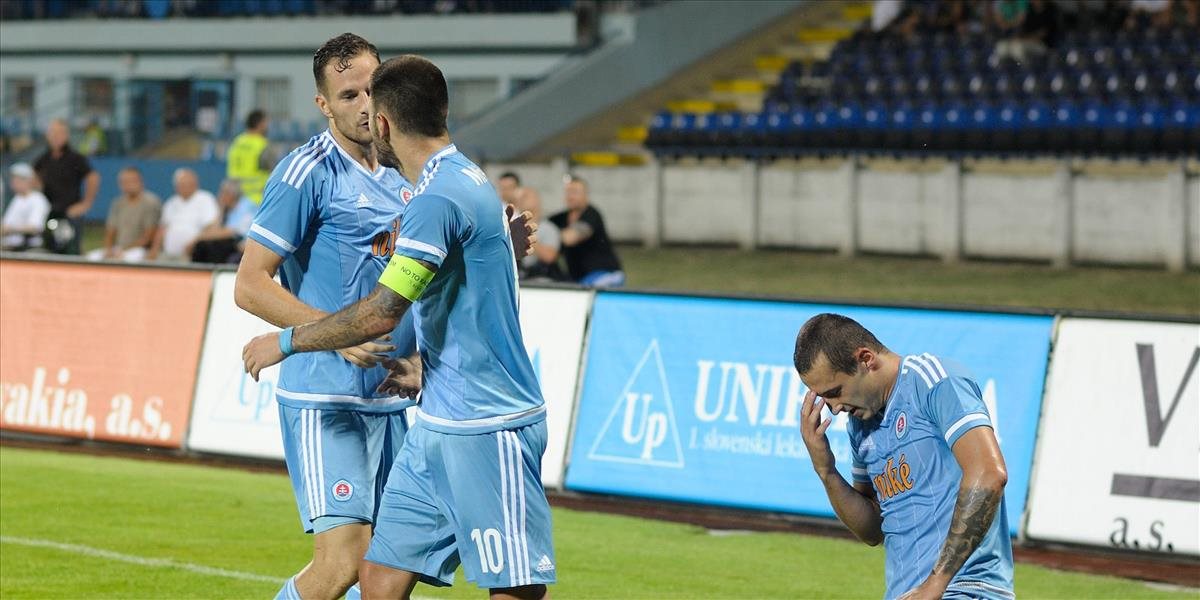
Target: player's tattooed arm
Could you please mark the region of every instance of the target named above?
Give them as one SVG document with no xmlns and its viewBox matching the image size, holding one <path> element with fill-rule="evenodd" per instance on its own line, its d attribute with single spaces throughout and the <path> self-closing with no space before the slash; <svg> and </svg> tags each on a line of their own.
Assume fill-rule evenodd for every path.
<svg viewBox="0 0 1200 600">
<path fill-rule="evenodd" d="M 394 291 L 382 285 L 377 285 L 374 291 L 367 297 L 335 313 L 317 321 L 295 328 L 292 341 L 294 352 L 304 352 L 336 349 L 359 344 L 379 337 L 393 330 L 412 303 Z"/>
<path fill-rule="evenodd" d="M 1007 475 L 1005 464 L 991 427 L 976 427 L 961 436 L 955 443 L 952 450 L 962 470 L 962 476 L 949 529 L 938 558 L 931 572 L 920 586 L 906 594 L 902 598 L 940 597 L 953 578 L 976 549 L 992 525 L 1002 501 Z"/>
<path fill-rule="evenodd" d="M 960 489 L 949 531 L 933 571 L 934 575 L 945 575 L 951 577 L 958 572 L 972 552 L 976 549 L 993 522 L 1003 493 L 1003 488 L 978 486 L 965 489 Z"/>
</svg>

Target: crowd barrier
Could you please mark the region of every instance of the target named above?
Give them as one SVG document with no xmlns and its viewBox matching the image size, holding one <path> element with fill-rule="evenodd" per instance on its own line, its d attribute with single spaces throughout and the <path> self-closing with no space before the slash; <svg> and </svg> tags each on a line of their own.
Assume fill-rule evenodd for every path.
<svg viewBox="0 0 1200 600">
<path fill-rule="evenodd" d="M 825 517 L 833 515 L 798 432 L 799 405 L 806 390 L 790 363 L 797 329 L 809 316 L 839 311 L 860 321 L 901 354 L 927 352 L 956 360 L 976 374 L 1010 473 L 1006 496 L 1011 533 L 1032 539 L 1166 553 L 1200 554 L 1200 462 L 1195 445 L 1200 433 L 1200 324 L 920 308 L 868 306 L 524 287 L 520 296 L 523 337 L 547 400 L 549 440 L 542 475 L 547 487 Z M 267 459 L 282 458 L 272 368 L 256 383 L 242 372 L 240 350 L 247 339 L 274 328 L 234 306 L 232 272 L 17 260 L 0 258 L 0 429 Z M 845 475 L 850 461 L 844 414 L 831 426 L 830 441 Z"/>
</svg>

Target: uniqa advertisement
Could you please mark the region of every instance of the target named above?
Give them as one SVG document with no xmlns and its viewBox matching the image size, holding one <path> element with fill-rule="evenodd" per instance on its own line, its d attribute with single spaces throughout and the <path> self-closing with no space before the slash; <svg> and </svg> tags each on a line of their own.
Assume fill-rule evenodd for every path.
<svg viewBox="0 0 1200 600">
<path fill-rule="evenodd" d="M 843 314 L 860 322 L 893 351 L 902 355 L 928 353 L 956 360 L 974 372 L 993 420 L 1009 474 L 1006 496 L 1010 527 L 1016 533 L 1027 493 L 1053 320 L 1044 316 L 865 307 L 615 293 L 600 293 L 595 300 L 582 390 L 567 477 L 567 489 L 825 516 L 834 516 L 822 486 L 815 474 L 800 434 L 798 417 L 806 388 L 795 371 L 792 359 L 797 331 L 808 318 L 825 311 Z M 835 420 L 828 434 L 839 468 L 848 481 L 851 460 L 844 413 Z"/>
<path fill-rule="evenodd" d="M 0 260 L 0 313 L 0 427 L 42 434 L 176 448 L 180 448 L 186 432 L 212 278 L 210 272 Z"/>
<path fill-rule="evenodd" d="M 1200 324 L 1165 323 L 1066 318 L 1061 322 L 1048 382 L 1027 533 L 1032 538 L 1106 546 L 1119 549 L 1169 553 L 1200 554 L 1200 405 Z"/>
</svg>

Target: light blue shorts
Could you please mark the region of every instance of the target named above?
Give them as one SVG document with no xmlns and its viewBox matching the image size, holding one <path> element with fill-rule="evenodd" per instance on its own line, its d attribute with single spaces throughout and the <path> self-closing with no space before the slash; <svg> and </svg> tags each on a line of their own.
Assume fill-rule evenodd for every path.
<svg viewBox="0 0 1200 600">
<path fill-rule="evenodd" d="M 402 444 L 408 428 L 403 412 L 374 414 L 353 411 L 292 408 L 280 405 L 280 423 L 286 463 L 299 509 L 301 523 L 306 533 L 318 533 L 348 522 L 374 523 L 385 479 Z"/>
<path fill-rule="evenodd" d="M 409 432 L 385 487 L 373 536 L 365 560 L 422 575 L 422 580 L 433 585 L 451 585 L 460 561 L 467 579 L 486 589 L 552 583 L 556 580 L 550 510 L 540 478 L 541 460 L 546 447 L 547 431 L 543 421 L 515 429 L 472 435 L 455 435 L 428 430 L 418 420 Z"/>
</svg>

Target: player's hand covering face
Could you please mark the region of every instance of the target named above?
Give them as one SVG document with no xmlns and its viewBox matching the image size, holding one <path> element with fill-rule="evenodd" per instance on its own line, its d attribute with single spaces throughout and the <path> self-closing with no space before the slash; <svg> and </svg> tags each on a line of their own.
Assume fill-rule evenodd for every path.
<svg viewBox="0 0 1200 600">
<path fill-rule="evenodd" d="M 507 217 L 515 256 L 519 259 L 532 254 L 537 244 L 537 232 L 538 224 L 532 220 L 532 213 L 526 210 L 516 215 L 516 208 L 511 204 L 506 204 L 505 213 Z"/>
</svg>

